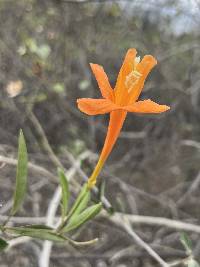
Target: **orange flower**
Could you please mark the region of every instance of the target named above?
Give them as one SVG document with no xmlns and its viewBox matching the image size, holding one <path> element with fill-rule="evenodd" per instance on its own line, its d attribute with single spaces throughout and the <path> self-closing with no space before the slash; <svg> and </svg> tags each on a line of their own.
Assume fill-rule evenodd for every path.
<svg viewBox="0 0 200 267">
<path fill-rule="evenodd" d="M 151 70 L 157 63 L 156 59 L 150 55 L 146 55 L 140 62 L 140 57 L 136 57 L 136 49 L 133 48 L 128 50 L 118 76 L 115 88 L 113 91 L 106 74 L 102 66 L 95 64 L 90 64 L 92 70 L 95 76 L 103 98 L 99 99 L 82 98 L 77 100 L 78 106 L 80 110 L 88 115 L 93 115 L 110 113 L 110 119 L 106 138 L 99 160 L 92 174 L 88 180 L 88 187 L 91 188 L 96 184 L 96 180 L 102 168 L 114 145 L 119 135 L 128 111 L 129 112 L 138 113 L 161 113 L 166 111 L 170 108 L 165 105 L 160 105 L 150 100 L 137 101 L 143 88 L 147 76 Z"/>
</svg>

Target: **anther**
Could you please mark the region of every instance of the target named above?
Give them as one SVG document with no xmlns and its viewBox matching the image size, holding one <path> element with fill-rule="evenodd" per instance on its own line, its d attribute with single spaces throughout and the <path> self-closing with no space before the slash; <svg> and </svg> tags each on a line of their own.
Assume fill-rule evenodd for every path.
<svg viewBox="0 0 200 267">
<path fill-rule="evenodd" d="M 125 85 L 128 90 L 128 93 L 130 93 L 134 86 L 142 75 L 141 74 L 141 73 L 135 70 L 134 70 L 128 75 L 127 76 L 125 81 Z"/>
</svg>

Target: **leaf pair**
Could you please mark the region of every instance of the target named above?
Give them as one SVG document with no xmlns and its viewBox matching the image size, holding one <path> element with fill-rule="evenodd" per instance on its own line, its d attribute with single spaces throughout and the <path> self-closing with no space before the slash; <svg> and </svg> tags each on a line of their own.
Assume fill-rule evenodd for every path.
<svg viewBox="0 0 200 267">
<path fill-rule="evenodd" d="M 79 227 L 96 216 L 100 211 L 102 207 L 102 203 L 95 204 L 89 207 L 87 207 L 90 200 L 91 195 L 89 190 L 87 184 L 84 185 L 71 209 L 70 210 L 68 214 L 67 210 L 68 212 L 69 192 L 69 188 L 67 180 L 63 171 L 59 169 L 60 184 L 62 189 L 62 217 L 63 219 L 61 224 L 58 228 L 58 232 L 66 233 Z"/>
<path fill-rule="evenodd" d="M 15 215 L 20 208 L 24 200 L 27 188 L 28 160 L 27 149 L 26 144 L 22 130 L 20 130 L 18 146 L 17 173 L 16 171 L 16 183 L 13 200 L 13 204 L 10 215 L 5 223 L 1 226 L 0 230 L 12 234 L 19 236 L 28 236 L 34 238 L 59 242 L 63 242 L 68 241 L 76 245 L 93 244 L 97 239 L 93 240 L 84 242 L 76 242 L 65 236 L 63 234 L 75 229 L 79 227 L 96 216 L 100 211 L 102 207 L 102 203 L 95 204 L 89 207 L 87 207 L 90 200 L 90 191 L 87 186 L 87 184 L 84 185 L 71 209 L 68 211 L 70 195 L 69 186 L 68 181 L 65 175 L 63 170 L 59 169 L 58 171 L 62 193 L 62 197 L 61 204 L 62 223 L 57 230 L 43 225 L 34 225 L 18 227 L 7 227 L 6 225 L 9 220 L 11 216 Z M 4 249 L 9 245 L 5 240 L 0 238 L 0 250 Z"/>
<path fill-rule="evenodd" d="M 101 210 L 102 206 L 102 203 L 98 203 L 98 204 L 93 205 L 84 210 L 83 212 L 77 215 L 72 217 L 68 224 L 64 227 L 63 232 L 68 232 L 75 229 L 79 227 L 96 216 Z"/>
</svg>

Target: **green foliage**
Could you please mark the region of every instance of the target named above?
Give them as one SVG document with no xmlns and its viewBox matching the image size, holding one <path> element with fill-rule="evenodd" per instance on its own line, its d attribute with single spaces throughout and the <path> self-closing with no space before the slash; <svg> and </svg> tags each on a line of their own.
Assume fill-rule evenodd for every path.
<svg viewBox="0 0 200 267">
<path fill-rule="evenodd" d="M 39 92 L 36 98 L 36 101 L 39 102 L 43 102 L 47 100 L 47 94 L 46 94 L 42 92 L 40 94 Z"/>
<path fill-rule="evenodd" d="M 8 245 L 8 244 L 4 239 L 0 238 L 0 251 L 2 251 L 6 249 Z"/>
<path fill-rule="evenodd" d="M 31 38 L 27 38 L 25 42 L 26 46 L 29 50 L 32 53 L 36 54 L 40 59 L 45 61 L 48 57 L 50 55 L 51 49 L 49 45 L 48 44 L 44 44 L 38 45 L 35 39 Z M 26 49 L 25 46 L 20 46 L 20 48 L 18 50 L 19 53 L 23 55 L 24 54 L 26 53 Z"/>
<path fill-rule="evenodd" d="M 85 197 L 86 194 L 88 194 L 89 190 L 87 186 L 87 184 L 84 184 L 78 196 L 71 209 L 69 213 L 68 217 L 70 217 L 75 213 L 82 201 Z"/>
<path fill-rule="evenodd" d="M 43 240 L 48 240 L 58 242 L 62 242 L 67 241 L 71 242 L 75 244 L 79 244 L 79 242 L 74 241 L 67 237 L 60 234 L 62 233 L 66 233 L 79 227 L 86 223 L 88 221 L 92 219 L 100 212 L 102 207 L 102 203 L 100 203 L 87 207 L 90 199 L 90 192 L 86 184 L 84 185 L 77 198 L 74 204 L 68 214 L 67 214 L 69 198 L 70 196 L 68 183 L 63 171 L 63 170 L 59 169 L 58 172 L 61 186 L 62 190 L 62 216 L 63 220 L 61 224 L 57 230 L 47 226 L 43 225 L 30 225 L 23 227 L 3 227 L 3 230 L 9 233 L 14 234 L 18 236 L 27 236 Z M 82 244 L 91 244 L 97 241 L 96 240 L 87 241 Z"/>
<path fill-rule="evenodd" d="M 187 253 L 190 255 L 192 251 L 192 243 L 187 234 L 183 233 L 182 233 L 180 238 L 181 242 L 183 245 Z"/>
<path fill-rule="evenodd" d="M 89 207 L 87 207 L 90 199 L 90 191 L 87 186 L 87 184 L 85 184 L 82 188 L 74 204 L 69 212 L 66 217 L 56 231 L 61 232 L 68 232 L 77 228 L 93 218 L 101 211 L 102 205 L 101 203 L 96 204 Z"/>
<path fill-rule="evenodd" d="M 54 229 L 48 226 L 44 225 L 32 225 L 17 227 L 7 227 L 6 225 L 10 217 L 8 219 L 4 224 L 0 226 L 1 231 L 4 232 L 16 235 L 16 237 L 21 236 L 26 236 L 43 240 L 48 240 L 58 242 L 63 242 L 68 241 L 78 246 L 79 242 L 74 241 L 67 237 L 61 235 L 61 232 L 67 232 L 81 226 L 82 225 L 96 216 L 100 211 L 103 205 L 100 203 L 91 206 L 87 208 L 90 198 L 90 191 L 88 188 L 87 184 L 84 184 L 74 204 L 68 214 L 68 205 L 70 196 L 69 187 L 68 181 L 62 169 L 58 169 L 58 174 L 60 182 L 62 193 L 61 203 L 62 209 L 62 222 L 58 229 Z M 11 213 L 12 216 L 18 211 L 22 204 L 25 196 L 27 185 L 27 172 L 28 160 L 26 144 L 22 130 L 20 130 L 19 138 L 18 151 L 18 159 L 16 180 L 16 184 L 14 196 L 14 201 Z M 0 238 L 0 250 L 4 249 L 9 245 L 6 241 Z M 95 240 L 80 242 L 80 245 L 87 244 L 91 244 L 97 241 Z"/>
<path fill-rule="evenodd" d="M 59 94 L 64 94 L 65 90 L 64 84 L 62 83 L 55 83 L 53 86 L 53 91 Z"/>
<path fill-rule="evenodd" d="M 76 216 L 80 213 L 87 207 L 88 203 L 90 200 L 91 195 L 89 190 L 87 190 L 81 200 L 79 204 L 75 210 L 74 211 L 71 217 L 71 220 L 73 216 Z"/>
<path fill-rule="evenodd" d="M 189 256 L 190 257 L 186 260 L 185 265 L 189 267 L 200 267 L 199 263 L 194 259 L 192 249 L 192 243 L 190 239 L 187 234 L 183 233 L 182 232 L 180 239 L 186 251 L 186 252 Z"/>
<path fill-rule="evenodd" d="M 69 224 L 84 210 L 87 206 L 90 199 L 90 193 L 88 190 L 84 195 L 80 202 L 79 203 L 76 207 L 76 209 L 72 210 L 72 211 L 68 217 L 67 218 L 68 224 Z"/>
<path fill-rule="evenodd" d="M 63 220 L 65 216 L 66 216 L 68 208 L 69 196 L 70 198 L 69 186 L 67 178 L 65 175 L 64 171 L 62 169 L 58 169 L 58 176 L 59 174 L 60 183 L 62 191 L 62 197 L 61 210 L 62 218 Z"/>
<path fill-rule="evenodd" d="M 28 160 L 26 144 L 22 130 L 20 130 L 19 138 L 18 151 L 18 162 L 17 166 L 16 183 L 14 195 L 14 201 L 13 206 L 11 211 L 11 215 L 13 215 L 18 211 L 22 204 L 26 193 L 27 185 L 27 179 L 28 167 L 27 169 Z"/>
<path fill-rule="evenodd" d="M 62 236 L 52 231 L 54 231 L 55 230 L 51 230 L 45 227 L 36 225 L 35 226 L 23 227 L 6 227 L 6 231 L 9 233 L 15 234 L 21 236 L 28 236 L 33 238 L 37 238 L 37 239 L 53 241 L 58 242 L 62 242 L 66 241 L 65 237 Z"/>
<path fill-rule="evenodd" d="M 76 216 L 74 216 L 72 220 L 70 220 L 68 224 L 63 228 L 62 232 L 68 232 L 75 229 L 79 227 L 88 221 L 92 219 L 101 211 L 102 205 L 103 204 L 99 203 L 94 205 L 93 205 L 84 210 L 84 211 Z"/>
</svg>

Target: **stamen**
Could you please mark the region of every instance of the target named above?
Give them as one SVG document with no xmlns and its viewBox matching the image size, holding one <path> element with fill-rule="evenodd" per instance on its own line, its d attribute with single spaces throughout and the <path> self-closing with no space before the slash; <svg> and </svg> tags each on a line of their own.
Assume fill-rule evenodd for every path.
<svg viewBox="0 0 200 267">
<path fill-rule="evenodd" d="M 137 66 L 139 63 L 141 59 L 140 60 L 140 56 L 139 56 L 135 58 L 134 62 L 133 71 L 130 72 L 129 75 L 127 75 L 125 82 L 125 86 L 127 87 L 128 91 L 129 94 L 132 90 L 134 86 L 142 75 L 141 73 L 136 70 Z"/>
<path fill-rule="evenodd" d="M 135 70 L 134 70 L 128 75 L 127 76 L 125 81 L 125 85 L 128 90 L 128 93 L 130 93 L 134 86 L 142 75 L 141 73 Z"/>
<path fill-rule="evenodd" d="M 135 63 L 134 61 L 135 65 L 134 63 L 134 70 L 138 64 L 139 63 L 141 59 L 139 55 L 138 57 L 135 58 Z"/>
</svg>

